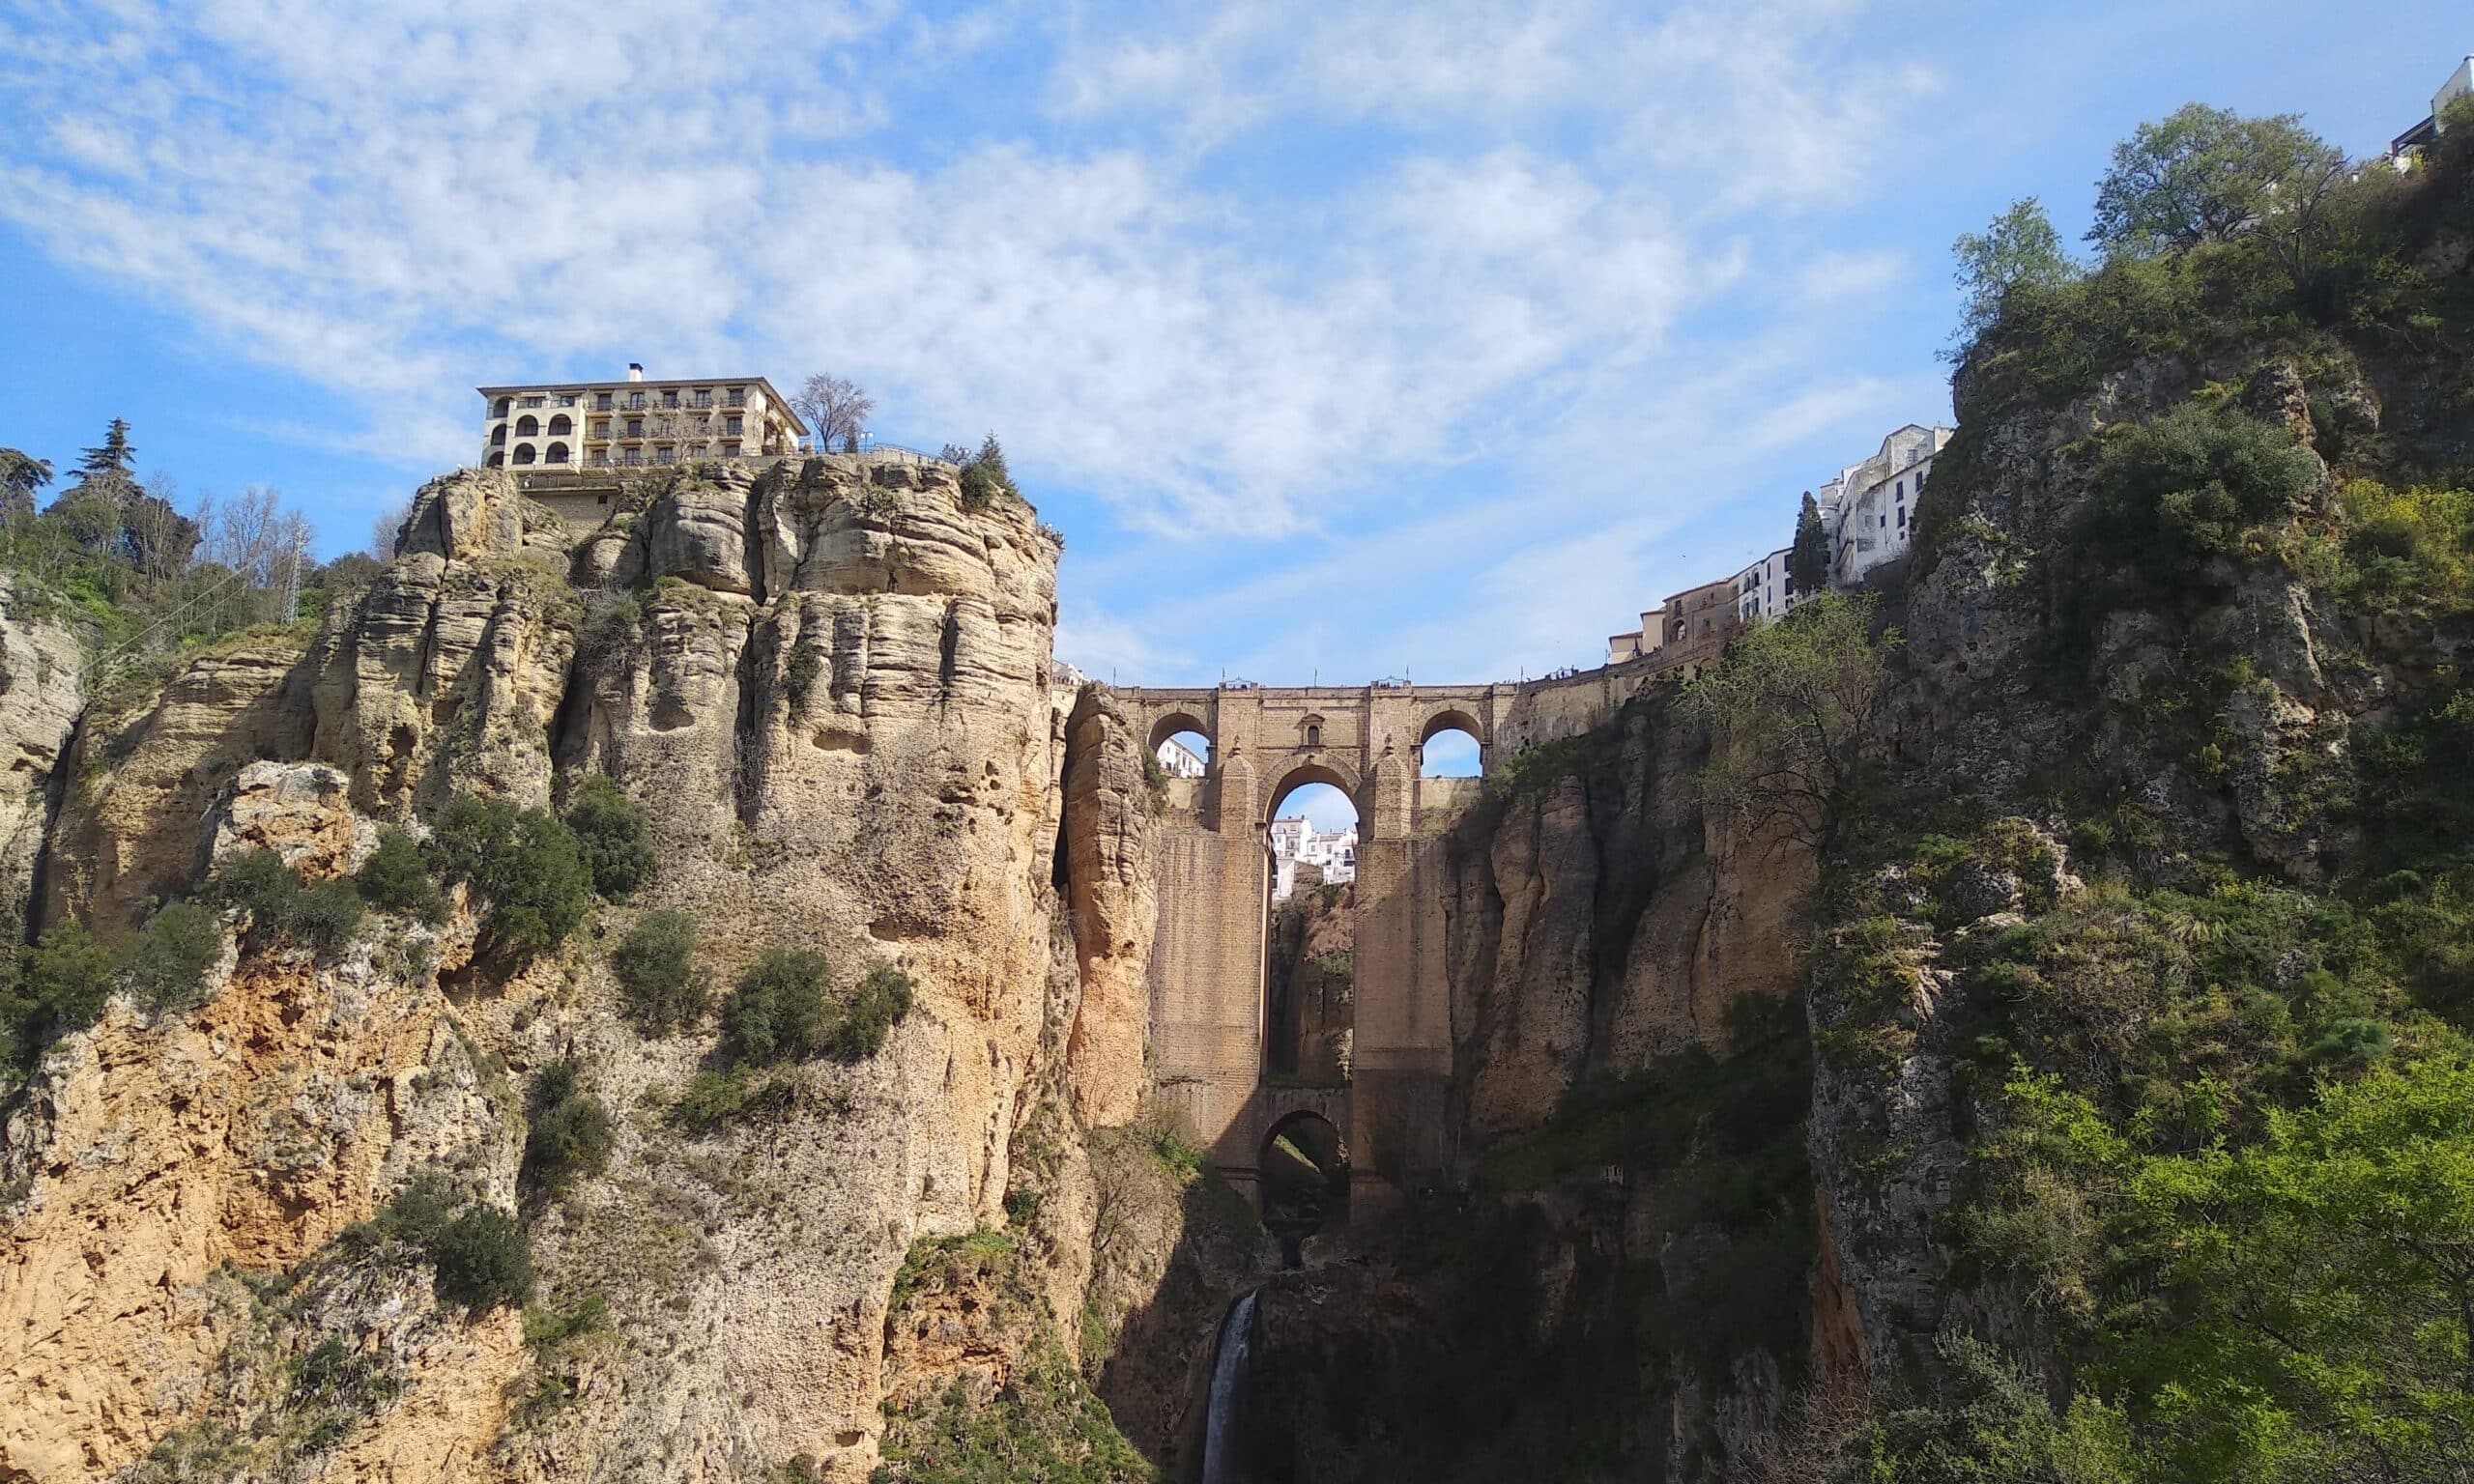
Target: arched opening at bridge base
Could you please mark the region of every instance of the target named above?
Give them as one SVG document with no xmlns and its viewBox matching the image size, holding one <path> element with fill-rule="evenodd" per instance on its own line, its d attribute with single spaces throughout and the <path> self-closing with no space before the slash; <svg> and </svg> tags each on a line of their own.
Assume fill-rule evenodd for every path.
<svg viewBox="0 0 2474 1484">
<path fill-rule="evenodd" d="M 1419 776 L 1428 778 L 1473 778 L 1482 775 L 1482 756 L 1480 727 L 1476 720 L 1461 711 L 1443 711 L 1426 722 L 1420 738 Z"/>
<path fill-rule="evenodd" d="M 1263 1075 L 1278 1085 L 1335 1088 L 1348 1085 L 1353 1068 L 1358 808 L 1347 793 L 1310 765 L 1284 779 L 1275 794 L 1267 830 L 1268 882 L 1263 945 Z"/>
<path fill-rule="evenodd" d="M 1285 1268 L 1302 1267 L 1304 1241 L 1317 1234 L 1341 1230 L 1347 1225 L 1350 1179 L 1348 1154 L 1340 1130 L 1318 1113 L 1300 1111 L 1279 1121 L 1266 1134 L 1257 1160 L 1260 1208 L 1264 1224 L 1278 1241 Z"/>
</svg>

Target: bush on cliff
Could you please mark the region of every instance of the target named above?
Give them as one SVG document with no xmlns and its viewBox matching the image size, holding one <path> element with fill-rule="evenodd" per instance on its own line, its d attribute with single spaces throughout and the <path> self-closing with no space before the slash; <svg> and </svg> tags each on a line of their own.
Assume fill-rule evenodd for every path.
<svg viewBox="0 0 2474 1484">
<path fill-rule="evenodd" d="M 604 774 L 592 774 L 579 785 L 564 816 L 576 839 L 578 849 L 599 895 L 612 901 L 621 901 L 652 875 L 657 862 L 649 818 L 643 807 L 627 797 L 613 779 Z"/>
<path fill-rule="evenodd" d="M 397 912 L 432 925 L 444 921 L 446 901 L 431 874 L 419 844 L 408 832 L 393 826 L 383 826 L 380 832 L 378 844 L 356 876 L 356 884 L 364 900 L 380 910 Z"/>
<path fill-rule="evenodd" d="M 344 1241 L 360 1249 L 390 1244 L 433 1266 L 436 1291 L 442 1299 L 477 1312 L 503 1304 L 518 1308 L 530 1301 L 535 1282 L 528 1239 L 522 1225 L 505 1210 L 471 1199 L 443 1175 L 431 1170 L 416 1177 L 375 1217 L 345 1232 Z"/>
<path fill-rule="evenodd" d="M 692 1028 L 705 1013 L 709 993 L 707 974 L 697 964 L 698 933 L 694 920 L 682 911 L 657 908 L 639 917 L 611 955 L 612 971 L 619 985 L 626 1013 L 644 1034 L 658 1035 Z"/>
<path fill-rule="evenodd" d="M 549 1064 L 536 1075 L 528 1099 L 529 1127 L 523 1169 L 525 1179 L 543 1193 L 555 1195 L 576 1179 L 597 1175 L 606 1168 L 615 1144 L 615 1124 L 605 1104 L 578 1087 L 578 1070 L 573 1062 L 562 1060 Z"/>
<path fill-rule="evenodd" d="M 359 929 L 362 913 L 361 899 L 352 884 L 331 878 L 308 883 L 275 852 L 260 848 L 236 853 L 217 865 L 210 886 L 220 901 L 246 914 L 252 937 L 263 943 L 285 943 L 308 948 L 321 956 L 330 956 L 348 944 Z"/>
<path fill-rule="evenodd" d="M 721 1011 L 724 1052 L 734 1061 L 752 1064 L 785 1063 L 825 1056 L 844 1062 L 862 1061 L 881 1050 L 891 1031 L 912 1009 L 915 987 L 907 975 L 889 965 L 874 965 L 838 1006 L 829 994 L 829 967 L 822 955 L 807 948 L 768 949 L 741 978 Z"/>
<path fill-rule="evenodd" d="M 174 902 L 157 910 L 131 943 L 128 975 L 131 989 L 148 1009 L 158 1013 L 187 1010 L 198 1002 L 206 973 L 220 959 L 224 945 L 223 926 L 216 913 L 194 902 Z"/>
<path fill-rule="evenodd" d="M 116 985 L 120 959 L 77 922 L 66 921 L 46 930 L 36 943 L 17 952 L 10 965 L 14 982 L 0 1005 L 0 1027 L 6 1027 L 11 1062 L 27 1062 L 58 1037 L 93 1024 Z"/>
<path fill-rule="evenodd" d="M 501 798 L 459 794 L 434 819 L 428 853 L 434 868 L 445 880 L 466 882 L 489 906 L 485 927 L 492 948 L 522 959 L 559 948 L 582 921 L 593 902 L 593 880 L 572 831 L 555 814 Z"/>
</svg>

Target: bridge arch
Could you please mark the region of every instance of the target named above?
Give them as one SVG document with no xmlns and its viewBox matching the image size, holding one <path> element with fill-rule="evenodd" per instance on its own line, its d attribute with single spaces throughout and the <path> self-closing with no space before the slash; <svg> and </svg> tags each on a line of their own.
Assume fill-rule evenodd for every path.
<svg viewBox="0 0 2474 1484">
<path fill-rule="evenodd" d="M 1267 792 L 1262 822 L 1267 825 L 1277 818 L 1280 807 L 1298 789 L 1313 784 L 1329 785 L 1347 796 L 1358 814 L 1362 832 L 1370 816 L 1368 802 L 1364 796 L 1363 782 L 1344 764 L 1335 760 L 1316 759 L 1299 762 L 1280 775 L 1278 781 Z"/>
<path fill-rule="evenodd" d="M 1422 726 L 1418 741 L 1422 747 L 1438 733 L 1447 730 L 1463 730 L 1484 747 L 1489 741 L 1483 725 L 1468 711 L 1456 706 L 1448 706 L 1431 713 Z"/>
<path fill-rule="evenodd" d="M 1192 732 L 1200 736 L 1217 751 L 1217 740 L 1208 725 L 1199 717 L 1189 711 L 1180 709 L 1164 712 L 1156 718 L 1149 732 L 1145 750 L 1156 755 L 1161 746 L 1170 738 L 1181 733 Z"/>
<path fill-rule="evenodd" d="M 1302 1266 L 1302 1241 L 1315 1234 L 1342 1229 L 1349 1223 L 1350 1159 L 1342 1129 L 1322 1112 L 1301 1108 L 1279 1119 L 1266 1129 L 1256 1153 L 1257 1191 L 1262 1221 L 1280 1242 L 1284 1267 Z"/>
</svg>

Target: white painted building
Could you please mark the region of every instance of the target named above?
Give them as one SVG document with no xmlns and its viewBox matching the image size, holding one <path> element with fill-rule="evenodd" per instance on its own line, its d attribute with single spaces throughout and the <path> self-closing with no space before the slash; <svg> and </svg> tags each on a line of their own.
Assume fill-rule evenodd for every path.
<svg viewBox="0 0 2474 1484">
<path fill-rule="evenodd" d="M 2442 117 L 2451 103 L 2474 92 L 2474 55 L 2462 59 L 2431 98 L 2429 116 L 2396 138 L 2387 153 L 2387 158 L 2401 169 L 2409 165 L 2413 157 L 2436 138 L 2442 128 Z"/>
<path fill-rule="evenodd" d="M 1157 756 L 1169 777 L 1200 780 L 1207 773 L 1207 764 L 1202 756 L 1172 736 L 1161 742 Z"/>
<path fill-rule="evenodd" d="M 1285 900 L 1294 891 L 1299 865 L 1318 866 L 1322 881 L 1329 884 L 1354 881 L 1357 834 L 1354 825 L 1337 832 L 1320 832 L 1302 814 L 1276 818 L 1269 828 L 1275 868 L 1272 895 L 1273 901 Z"/>
<path fill-rule="evenodd" d="M 1846 470 L 1817 496 L 1831 547 L 1830 583 L 1835 589 L 1856 588 L 1872 569 L 1906 556 L 1912 544 L 1917 500 L 1933 463 L 1953 435 L 1952 428 L 1909 424 L 1887 435 L 1875 455 Z"/>
<path fill-rule="evenodd" d="M 1745 624 L 1780 617 L 1804 595 L 1797 592 L 1789 570 L 1792 548 L 1783 548 L 1773 552 L 1736 574 L 1733 580 L 1740 621 Z"/>
</svg>

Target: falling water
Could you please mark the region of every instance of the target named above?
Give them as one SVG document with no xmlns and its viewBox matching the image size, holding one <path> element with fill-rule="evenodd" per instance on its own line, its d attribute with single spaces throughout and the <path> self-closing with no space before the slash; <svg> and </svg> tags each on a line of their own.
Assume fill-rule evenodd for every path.
<svg viewBox="0 0 2474 1484">
<path fill-rule="evenodd" d="M 1230 1421 L 1250 1349 L 1251 1327 L 1258 1290 L 1251 1290 L 1236 1300 L 1223 1319 L 1218 1338 L 1209 1387 L 1199 1484 L 1231 1484 L 1233 1473 L 1228 1462 Z"/>
</svg>

